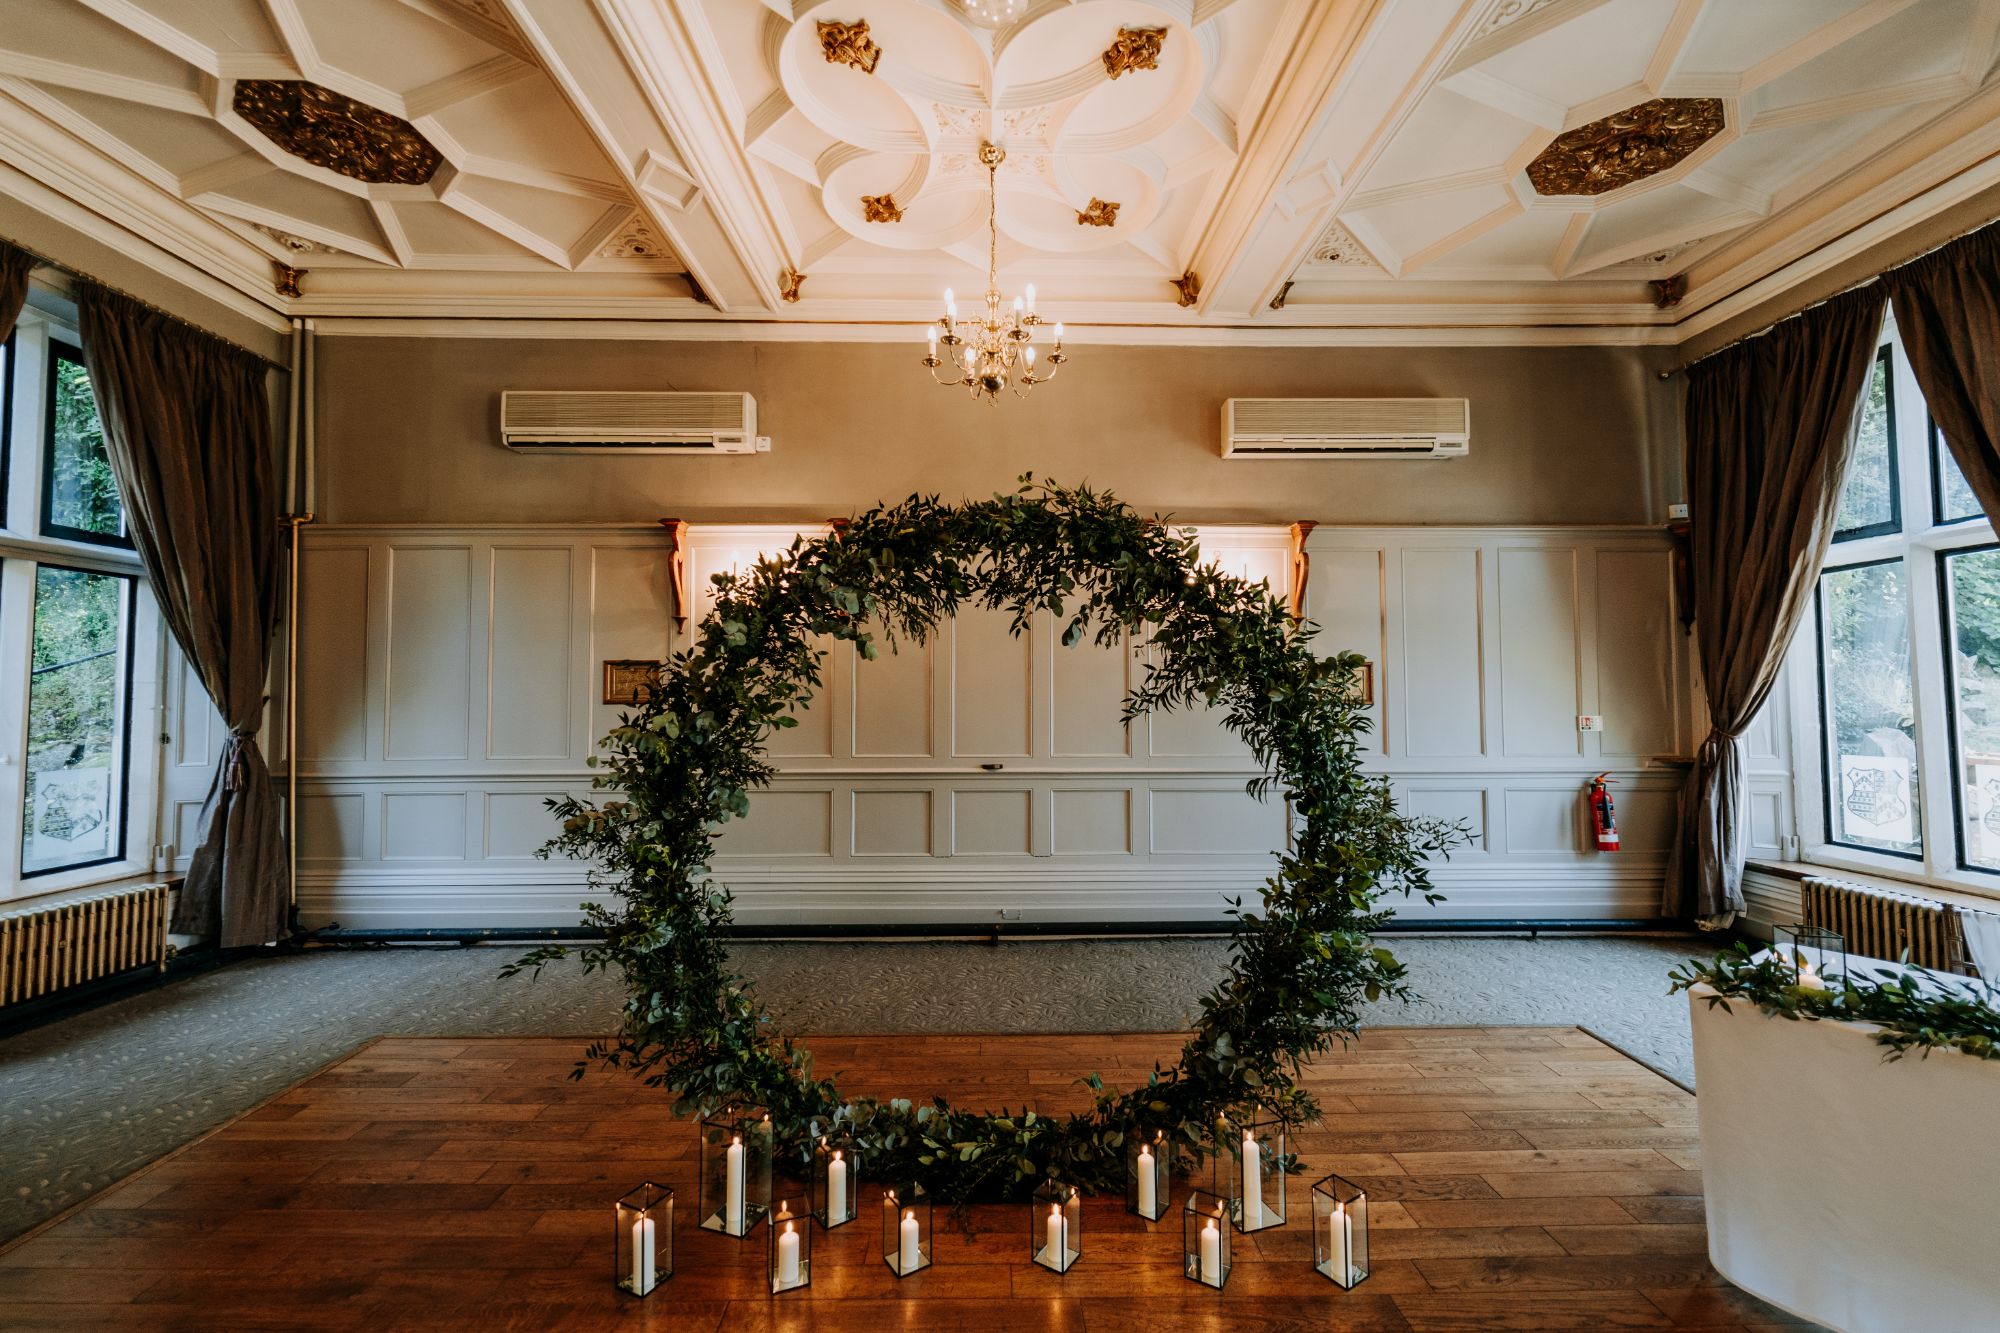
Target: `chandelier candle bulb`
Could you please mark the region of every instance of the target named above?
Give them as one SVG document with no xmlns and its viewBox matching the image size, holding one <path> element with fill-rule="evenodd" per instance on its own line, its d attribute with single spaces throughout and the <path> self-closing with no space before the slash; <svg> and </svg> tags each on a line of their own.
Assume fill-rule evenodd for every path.
<svg viewBox="0 0 2000 1333">
<path fill-rule="evenodd" d="M 1025 306 L 1026 314 L 1031 318 L 1035 315 L 1036 303 L 1036 293 L 1035 286 L 1031 283 L 1025 286 Z"/>
</svg>

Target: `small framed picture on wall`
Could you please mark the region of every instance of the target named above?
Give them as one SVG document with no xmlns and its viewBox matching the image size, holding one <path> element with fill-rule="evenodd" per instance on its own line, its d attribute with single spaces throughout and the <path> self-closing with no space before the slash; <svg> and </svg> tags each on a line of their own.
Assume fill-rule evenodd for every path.
<svg viewBox="0 0 2000 1333">
<path fill-rule="evenodd" d="M 663 662 L 652 659 L 619 659 L 603 661 L 602 702 L 607 705 L 638 706 L 657 682 Z"/>
</svg>

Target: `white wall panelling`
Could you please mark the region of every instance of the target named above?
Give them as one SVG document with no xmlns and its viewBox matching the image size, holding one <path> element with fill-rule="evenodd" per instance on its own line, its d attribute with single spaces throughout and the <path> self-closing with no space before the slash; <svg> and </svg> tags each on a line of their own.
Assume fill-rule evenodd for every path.
<svg viewBox="0 0 2000 1333">
<path fill-rule="evenodd" d="M 1245 794 L 1255 770 L 1246 749 L 1205 709 L 1120 724 L 1118 704 L 1145 664 L 1130 648 L 1063 647 L 1047 613 L 1016 639 L 999 614 L 972 609 L 925 644 L 883 642 L 874 662 L 836 644 L 820 695 L 778 743 L 781 775 L 720 838 L 715 872 L 735 890 L 739 920 L 755 924 L 985 922 L 1219 921 L 1226 897 L 1256 891 L 1284 837 L 1284 806 Z M 664 657 L 679 647 L 663 537 L 655 528 L 327 528 L 306 530 L 301 661 L 301 903 L 307 922 L 362 927 L 567 924 L 586 888 L 580 866 L 533 857 L 554 824 L 541 803 L 552 794 L 588 791 L 587 755 L 619 711 L 598 702 L 602 659 Z M 1370 765 L 1392 776 L 1409 808 L 1465 822 L 1475 840 L 1439 872 L 1449 902 L 1407 914 L 1434 917 L 1641 917 L 1653 914 L 1678 770 L 1651 760 L 1686 749 L 1686 659 L 1671 611 L 1665 541 L 1646 529 L 1320 529 L 1313 533 L 1307 605 L 1327 648 L 1357 648 L 1377 664 Z M 790 544 L 791 528 L 695 526 L 687 544 L 695 616 L 713 601 L 709 578 Z M 1285 588 L 1290 556 L 1284 529 L 1204 529 L 1204 552 L 1233 571 Z M 1598 769 L 1614 770 L 1628 852 L 1603 858 L 1589 848 L 1582 782 Z M 1578 711 L 1605 712 L 1604 732 L 1576 733 Z"/>
</svg>

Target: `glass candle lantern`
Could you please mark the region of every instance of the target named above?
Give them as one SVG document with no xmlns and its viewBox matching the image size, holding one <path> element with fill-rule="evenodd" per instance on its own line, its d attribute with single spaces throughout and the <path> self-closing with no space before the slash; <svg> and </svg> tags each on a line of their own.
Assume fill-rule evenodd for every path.
<svg viewBox="0 0 2000 1333">
<path fill-rule="evenodd" d="M 1219 1290 L 1226 1284 L 1231 1268 L 1231 1209 L 1229 1200 L 1195 1190 L 1190 1195 L 1183 1211 L 1184 1227 L 1184 1273 L 1188 1279 Z"/>
<path fill-rule="evenodd" d="M 674 1198 L 673 1191 L 646 1181 L 615 1204 L 614 1227 L 614 1274 L 618 1288 L 642 1298 L 673 1274 L 673 1236 Z"/>
<path fill-rule="evenodd" d="M 760 1111 L 724 1111 L 701 1120 L 698 1201 L 700 1227 L 738 1238 L 748 1237 L 770 1207 L 772 1170 L 772 1126 L 768 1115 Z"/>
<path fill-rule="evenodd" d="M 771 1294 L 809 1286 L 811 1279 L 812 1220 L 809 1212 L 795 1211 L 790 1200 L 780 1200 L 776 1207 L 768 1210 L 768 1262 Z"/>
<path fill-rule="evenodd" d="M 1286 1217 L 1286 1129 L 1282 1120 L 1221 1117 L 1217 1121 L 1218 1146 L 1213 1161 L 1213 1194 L 1228 1201 L 1238 1229 L 1248 1233 L 1282 1225 Z"/>
<path fill-rule="evenodd" d="M 1830 929 L 1800 923 L 1773 927 L 1773 952 L 1780 964 L 1793 973 L 1796 985 L 1809 989 L 1825 989 L 1827 979 L 1843 976 L 1847 969 L 1844 936 Z"/>
<path fill-rule="evenodd" d="M 1166 1215 L 1170 1204 L 1170 1169 L 1173 1150 L 1164 1131 L 1136 1131 L 1127 1141 L 1127 1180 L 1126 1209 L 1150 1221 L 1159 1221 Z"/>
<path fill-rule="evenodd" d="M 899 1278 L 908 1277 L 930 1266 L 932 1261 L 933 1208 L 930 1198 L 921 1185 L 912 1183 L 885 1192 L 883 1198 L 883 1251 L 885 1262 Z"/>
<path fill-rule="evenodd" d="M 1344 1288 L 1351 1288 L 1368 1276 L 1368 1226 L 1366 1193 L 1358 1185 L 1337 1175 L 1328 1175 L 1313 1186 L 1314 1269 Z"/>
<path fill-rule="evenodd" d="M 1081 1255 L 1081 1194 L 1076 1188 L 1046 1180 L 1034 1192 L 1029 1215 L 1031 1252 L 1034 1263 L 1059 1273 L 1065 1273 Z"/>
<path fill-rule="evenodd" d="M 811 1176 L 812 1214 L 823 1228 L 831 1229 L 855 1220 L 858 1215 L 858 1184 L 852 1140 L 845 1136 L 831 1137 L 823 1136 L 814 1149 Z"/>
</svg>

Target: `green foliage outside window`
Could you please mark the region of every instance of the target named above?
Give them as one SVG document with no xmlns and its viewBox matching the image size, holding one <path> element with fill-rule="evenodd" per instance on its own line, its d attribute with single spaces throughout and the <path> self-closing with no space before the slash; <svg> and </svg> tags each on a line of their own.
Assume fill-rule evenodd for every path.
<svg viewBox="0 0 2000 1333">
<path fill-rule="evenodd" d="M 112 537 L 123 535 L 122 505 L 108 457 L 88 371 L 79 361 L 59 356 L 55 361 L 51 408 L 53 430 L 49 462 L 49 520 L 55 526 Z"/>
<path fill-rule="evenodd" d="M 1895 464 L 1890 410 L 1887 357 L 1878 357 L 1871 373 L 1855 447 L 1855 454 L 1845 485 L 1835 523 L 1836 532 L 1848 532 L 1893 523 L 1897 519 L 1892 475 Z"/>
</svg>

